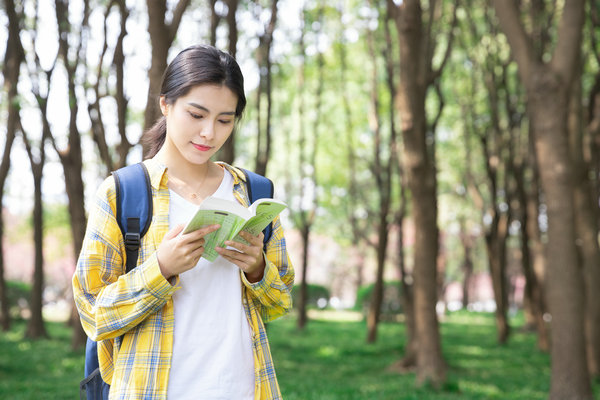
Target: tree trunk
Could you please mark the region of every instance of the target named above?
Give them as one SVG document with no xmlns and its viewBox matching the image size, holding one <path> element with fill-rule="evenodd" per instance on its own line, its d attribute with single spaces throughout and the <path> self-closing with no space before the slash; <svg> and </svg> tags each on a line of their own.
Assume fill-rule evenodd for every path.
<svg viewBox="0 0 600 400">
<path fill-rule="evenodd" d="M 376 249 L 377 259 L 377 270 L 375 283 L 371 299 L 367 321 L 367 328 L 368 332 L 367 339 L 367 343 L 375 343 L 377 336 L 377 327 L 379 322 L 381 311 L 381 306 L 383 301 L 384 289 L 384 282 L 383 278 L 385 267 L 386 254 L 388 238 L 387 223 L 386 224 L 387 215 L 382 212 L 379 217 L 378 230 L 377 234 L 379 239 Z"/>
<path fill-rule="evenodd" d="M 43 213 L 42 190 L 42 184 L 44 161 L 44 137 L 40 146 L 40 150 L 42 154 L 41 161 L 35 163 L 30 153 L 34 183 L 34 201 L 33 220 L 35 257 L 34 266 L 33 281 L 30 304 L 31 314 L 25 334 L 25 336 L 32 339 L 48 337 L 45 327 L 42 314 L 43 302 L 44 276 L 43 265 L 44 267 L 43 246 Z"/>
<path fill-rule="evenodd" d="M 543 318 L 543 302 L 541 286 L 534 269 L 534 257 L 530 248 L 532 240 L 529 227 L 532 223 L 527 209 L 528 203 L 528 197 L 524 181 L 524 164 L 518 165 L 515 172 L 516 184 L 516 192 L 521 209 L 520 217 L 521 227 L 521 239 L 520 243 L 521 247 L 523 272 L 526 280 L 524 298 L 528 309 L 529 321 L 526 321 L 528 326 L 534 327 L 538 335 L 538 348 L 543 351 L 548 351 L 549 345 L 546 324 Z M 536 219 L 533 223 L 537 224 L 537 215 Z"/>
<path fill-rule="evenodd" d="M 399 37 L 400 51 L 400 82 L 396 97 L 398 112 L 402 117 L 401 128 L 404 143 L 403 164 L 407 185 L 412 195 L 411 204 L 414 224 L 416 228 L 414 250 L 414 284 L 415 336 L 417 340 L 417 385 L 429 382 L 434 386 L 440 387 L 445 380 L 446 366 L 441 354 L 441 342 L 436 311 L 437 295 L 437 262 L 439 237 L 437 223 L 437 185 L 435 161 L 431 156 L 433 151 L 427 143 L 425 99 L 430 80 L 431 61 L 424 46 L 430 38 L 426 38 L 423 27 L 420 1 L 405 1 L 399 6 L 388 0 L 388 7 L 398 7 L 395 19 Z"/>
<path fill-rule="evenodd" d="M 519 18 L 519 10 L 516 3 L 494 0 L 494 4 L 501 26 L 507 37 L 513 55 L 518 65 L 519 74 L 527 92 L 530 117 L 534 128 L 535 144 L 540 176 L 547 207 L 548 223 L 547 268 L 547 292 L 549 309 L 552 315 L 552 343 L 551 347 L 552 365 L 550 399 L 593 399 L 586 362 L 583 315 L 584 303 L 582 274 L 575 242 L 574 172 L 570 157 L 567 136 L 567 114 L 571 84 L 576 74 L 576 62 L 580 56 L 585 0 L 575 0 L 565 3 L 559 23 L 557 44 L 548 63 L 535 58 L 532 45 Z"/>
<path fill-rule="evenodd" d="M 235 58 L 237 51 L 238 32 L 237 25 L 236 16 L 239 0 L 225 0 L 228 7 L 227 21 L 229 32 L 229 42 L 228 47 L 230 55 Z M 235 159 L 235 139 L 236 133 L 235 129 L 219 151 L 218 156 L 219 159 L 227 163 L 232 164 Z M 264 175 L 264 171 L 255 171 L 258 173 Z M 260 89 L 258 91 L 260 94 Z"/>
<path fill-rule="evenodd" d="M 148 30 L 152 47 L 151 64 L 148 74 L 149 80 L 149 84 L 147 100 L 144 116 L 144 130 L 149 129 L 157 120 L 161 115 L 159 107 L 159 100 L 162 78 L 162 76 L 167 66 L 167 59 L 169 50 L 177 33 L 182 16 L 189 4 L 191 0 L 179 0 L 173 12 L 172 22 L 168 23 L 164 20 L 167 13 L 167 0 L 146 0 L 148 15 Z"/>
<path fill-rule="evenodd" d="M 19 39 L 20 29 L 19 22 L 22 18 L 22 9 L 16 8 L 13 0 L 5 0 L 5 11 L 8 17 L 8 37 L 2 72 L 4 80 L 4 87 L 7 93 L 8 115 L 6 125 L 6 136 L 0 168 L 0 324 L 3 330 L 7 332 L 10 328 L 9 302 L 6 290 L 6 284 L 4 276 L 4 257 L 3 240 L 4 236 L 3 201 L 5 183 L 10 169 L 10 155 L 16 134 L 20 107 L 17 88 L 21 65 L 24 59 L 24 52 Z"/>
<path fill-rule="evenodd" d="M 463 285 L 462 290 L 463 294 L 462 299 L 462 305 L 463 309 L 467 309 L 469 302 L 470 298 L 469 293 L 470 283 L 474 268 L 472 256 L 473 245 L 470 233 L 469 234 L 468 229 L 465 225 L 464 219 L 461 219 L 461 232 L 460 236 L 464 253 L 464 258 L 462 270 L 463 270 Z"/>
<path fill-rule="evenodd" d="M 506 239 L 508 232 L 508 217 L 505 215 L 499 215 L 499 210 L 496 210 L 493 223 L 489 233 L 486 234 L 486 242 L 490 272 L 492 280 L 493 289 L 496 306 L 495 314 L 498 342 L 502 344 L 506 343 L 510 332 L 510 328 L 507 317 L 508 301 L 508 293 L 506 271 Z"/>
<path fill-rule="evenodd" d="M 569 117 L 569 134 L 574 173 L 576 226 L 577 230 L 577 243 L 582 260 L 585 289 L 585 309 L 584 320 L 586 344 L 586 356 L 589 373 L 592 378 L 597 378 L 600 374 L 600 294 L 597 289 L 600 285 L 600 251 L 598 243 L 598 207 L 594 201 L 593 190 L 589 179 L 591 167 L 585 158 L 584 149 L 584 133 L 581 78 L 574 80 L 571 97 Z"/>
<path fill-rule="evenodd" d="M 271 7 L 271 15 L 269 23 L 264 28 L 264 34 L 259 37 L 259 46 L 257 50 L 257 62 L 259 69 L 259 84 L 257 90 L 257 124 L 258 130 L 257 141 L 256 164 L 256 172 L 265 176 L 271 149 L 271 128 L 272 106 L 272 73 L 271 50 L 277 18 L 277 0 L 272 0 Z M 266 97 L 266 121 L 262 124 L 262 98 Z M 322 60 L 322 55 L 319 53 L 319 59 Z"/>
<path fill-rule="evenodd" d="M 300 301 L 297 307 L 298 311 L 298 316 L 297 325 L 298 329 L 302 330 L 305 328 L 307 321 L 307 305 L 308 297 L 307 280 L 308 258 L 310 231 L 310 226 L 305 225 L 301 231 L 303 253 L 302 254 L 302 263 L 301 268 L 302 274 L 302 278 L 300 286 Z"/>
</svg>

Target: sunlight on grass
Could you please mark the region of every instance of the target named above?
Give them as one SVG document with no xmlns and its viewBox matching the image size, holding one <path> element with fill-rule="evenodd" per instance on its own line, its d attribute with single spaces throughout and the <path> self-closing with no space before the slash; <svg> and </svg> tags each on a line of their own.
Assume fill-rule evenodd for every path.
<svg viewBox="0 0 600 400">
<path fill-rule="evenodd" d="M 515 328 L 506 345 L 497 344 L 493 314 L 472 314 L 460 312 L 446 316 L 441 324 L 443 354 L 448 365 L 447 382 L 441 390 L 415 387 L 415 372 L 399 374 L 389 369 L 404 356 L 405 336 L 404 324 L 383 322 L 379 327 L 377 343 L 366 344 L 366 325 L 364 321 L 355 321 L 337 317 L 335 321 L 310 320 L 303 331 L 297 331 L 295 317 L 288 316 L 268 324 L 268 333 L 279 382 L 285 400 L 544 400 L 548 397 L 550 374 L 549 355 L 537 350 L 535 334 L 519 332 L 517 322 L 511 321 Z M 78 399 L 78 386 L 83 374 L 83 351 L 73 353 L 70 348 L 70 330 L 63 323 L 47 323 L 50 339 L 32 341 L 23 339 L 25 322 L 17 322 L 10 332 L 0 334 L 0 400 Z M 593 390 L 600 394 L 600 384 L 596 383 Z"/>
</svg>

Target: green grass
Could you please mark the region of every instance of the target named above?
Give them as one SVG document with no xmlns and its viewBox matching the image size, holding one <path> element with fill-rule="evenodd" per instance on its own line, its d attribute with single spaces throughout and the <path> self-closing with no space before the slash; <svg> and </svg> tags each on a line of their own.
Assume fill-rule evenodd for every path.
<svg viewBox="0 0 600 400">
<path fill-rule="evenodd" d="M 269 324 L 268 331 L 281 389 L 285 400 L 388 400 L 417 400 L 491 399 L 539 400 L 548 398 L 550 369 L 549 356 L 536 350 L 534 334 L 518 332 L 519 319 L 511 321 L 516 327 L 507 344 L 503 346 L 497 345 L 493 317 L 485 314 L 454 313 L 442 323 L 443 351 L 448 364 L 448 382 L 443 390 L 414 387 L 415 373 L 399 374 L 388 368 L 403 356 L 404 325 L 393 323 L 382 323 L 378 331 L 378 341 L 374 344 L 365 344 L 366 327 L 364 322 L 339 322 L 311 320 L 303 332 L 296 331 L 294 317 L 287 317 Z M 78 399 L 78 385 L 83 369 L 83 352 L 70 352 L 70 330 L 61 323 L 47 323 L 51 339 L 31 341 L 23 339 L 24 323 L 19 322 L 7 333 L 0 332 L 0 400 L 40 399 Z M 600 384 L 594 387 L 596 393 L 600 394 Z"/>
<path fill-rule="evenodd" d="M 25 328 L 25 322 L 14 322 L 11 331 L 7 332 L 0 331 L 0 399 L 6 400 L 61 399 L 79 399 L 79 382 L 82 378 L 84 358 L 83 351 L 77 352 L 70 351 L 70 339 L 71 331 L 62 323 L 49 323 L 45 324 L 51 339 L 31 340 L 23 339 Z"/>
</svg>

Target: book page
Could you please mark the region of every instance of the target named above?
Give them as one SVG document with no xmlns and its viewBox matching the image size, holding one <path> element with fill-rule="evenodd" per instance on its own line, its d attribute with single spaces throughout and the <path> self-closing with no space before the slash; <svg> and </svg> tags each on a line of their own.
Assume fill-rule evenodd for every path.
<svg viewBox="0 0 600 400">
<path fill-rule="evenodd" d="M 231 212 L 216 210 L 199 210 L 185 228 L 183 234 L 196 230 L 209 225 L 217 224 L 222 225 L 218 230 L 209 234 L 204 237 L 205 241 L 203 257 L 212 262 L 220 255 L 216 252 L 215 247 L 225 247 L 224 242 L 237 234 L 246 221 L 241 217 Z"/>
<path fill-rule="evenodd" d="M 272 199 L 259 199 L 252 206 L 256 215 L 248 220 L 241 229 L 255 236 L 259 234 L 270 223 L 287 207 L 286 204 L 280 201 Z M 245 244 L 249 243 L 238 234 L 233 240 Z"/>
</svg>

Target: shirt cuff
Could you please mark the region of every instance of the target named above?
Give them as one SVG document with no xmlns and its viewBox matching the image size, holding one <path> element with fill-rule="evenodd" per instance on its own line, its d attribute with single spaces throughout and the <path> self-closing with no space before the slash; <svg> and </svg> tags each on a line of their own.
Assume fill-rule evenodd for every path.
<svg viewBox="0 0 600 400">
<path fill-rule="evenodd" d="M 276 266 L 265 257 L 265 267 L 262 278 L 260 281 L 253 283 L 248 280 L 244 272 L 241 270 L 242 281 L 244 285 L 255 293 L 258 298 L 263 294 L 270 288 L 272 283 L 276 281 L 279 276 L 278 270 Z"/>
<path fill-rule="evenodd" d="M 168 298 L 178 289 L 179 277 L 175 277 L 172 283 L 163 276 L 160 269 L 157 256 L 155 251 L 140 267 L 141 275 L 144 285 L 153 296 L 160 299 Z"/>
</svg>

